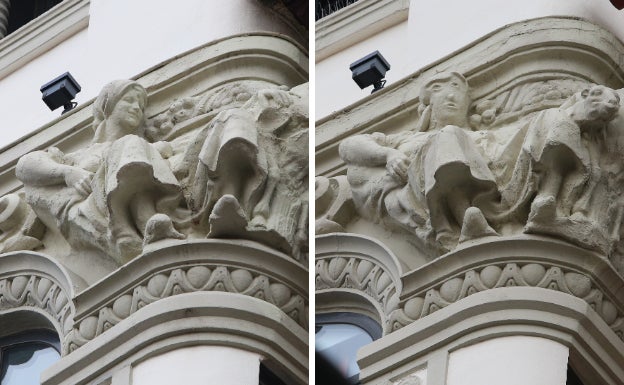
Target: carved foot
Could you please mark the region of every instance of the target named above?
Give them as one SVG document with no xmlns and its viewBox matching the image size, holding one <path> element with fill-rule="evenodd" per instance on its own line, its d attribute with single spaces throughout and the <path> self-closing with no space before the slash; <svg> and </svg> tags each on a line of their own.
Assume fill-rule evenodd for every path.
<svg viewBox="0 0 624 385">
<path fill-rule="evenodd" d="M 527 228 L 531 227 L 534 224 L 546 224 L 553 223 L 556 218 L 556 202 L 554 196 L 537 196 L 534 200 L 531 206 L 531 210 L 528 217 Z"/>
<path fill-rule="evenodd" d="M 145 233 L 143 244 L 146 245 L 165 239 L 183 239 L 186 237 L 176 230 L 170 217 L 164 214 L 155 214 L 146 223 Z"/>
<path fill-rule="evenodd" d="M 247 239 L 259 242 L 281 250 L 289 254 L 293 251 L 292 246 L 287 240 L 274 230 L 270 229 L 250 228 L 248 221 L 237 199 L 231 195 L 224 195 L 217 201 L 209 218 L 210 227 L 209 238 L 234 238 Z"/>
<path fill-rule="evenodd" d="M 480 209 L 476 207 L 470 207 L 465 211 L 459 242 L 460 243 L 474 239 L 490 236 L 500 236 L 488 223 Z"/>
<path fill-rule="evenodd" d="M 222 237 L 235 237 L 245 231 L 248 222 L 244 213 L 237 199 L 232 195 L 227 194 L 223 196 L 216 202 L 212 212 L 209 217 L 210 229 L 209 237 L 213 237 L 217 238 Z"/>
</svg>

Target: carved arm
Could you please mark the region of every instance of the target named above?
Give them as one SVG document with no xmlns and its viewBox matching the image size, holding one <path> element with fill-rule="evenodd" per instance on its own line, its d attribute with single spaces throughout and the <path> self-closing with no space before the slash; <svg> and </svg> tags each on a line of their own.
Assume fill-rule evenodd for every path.
<svg viewBox="0 0 624 385">
<path fill-rule="evenodd" d="M 405 181 L 407 177 L 407 171 L 409 164 L 409 160 L 405 154 L 394 148 L 380 144 L 378 140 L 383 140 L 381 133 L 377 138 L 374 133 L 373 135 L 357 135 L 346 139 L 342 141 L 339 147 L 339 152 L 340 156 L 346 163 L 355 165 L 372 167 L 377 166 L 385 166 L 390 175 L 401 181 Z"/>
<path fill-rule="evenodd" d="M 22 156 L 16 165 L 16 177 L 26 185 L 35 186 L 47 186 L 63 184 L 67 186 L 72 186 L 87 196 L 91 191 L 90 183 L 93 173 L 71 165 L 63 164 L 58 157 L 44 151 L 36 151 Z"/>
</svg>

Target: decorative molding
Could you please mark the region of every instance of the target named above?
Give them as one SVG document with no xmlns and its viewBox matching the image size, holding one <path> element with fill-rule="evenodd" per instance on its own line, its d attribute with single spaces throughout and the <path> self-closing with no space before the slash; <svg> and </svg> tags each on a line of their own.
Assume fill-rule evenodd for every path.
<svg viewBox="0 0 624 385">
<path fill-rule="evenodd" d="M 287 256 L 250 241 L 207 240 L 185 242 L 160 248 L 142 255 L 78 295 L 76 299 L 77 309 L 74 328 L 66 338 L 65 353 L 70 353 L 109 330 L 147 305 L 174 296 L 187 293 L 217 291 L 254 297 L 273 305 L 304 329 L 307 329 L 307 270 Z"/>
<path fill-rule="evenodd" d="M 81 30 L 87 27 L 89 19 L 90 0 L 65 0 L 11 34 L 0 40 L 0 79 L 8 75 L 21 66 L 47 51 Z"/>
<path fill-rule="evenodd" d="M 498 289 L 479 292 L 446 307 L 362 348 L 359 353 L 360 381 L 365 384 L 393 381 L 417 370 L 423 366 L 427 366 L 427 378 L 444 378 L 448 363 L 448 354 L 458 349 L 490 339 L 507 336 L 528 336 L 548 339 L 570 347 L 570 363 L 576 368 L 582 367 L 588 378 L 593 378 L 591 384 L 624 384 L 624 343 L 617 339 L 590 305 L 578 298 L 559 292 L 531 287 L 506 287 Z"/>
<path fill-rule="evenodd" d="M 162 299 L 145 307 L 120 322 L 103 335 L 82 347 L 79 354 L 69 354 L 42 374 L 42 384 L 49 385 L 96 383 L 148 358 L 173 350 L 190 346 L 226 346 L 258 353 L 264 357 L 263 364 L 290 384 L 301 385 L 307 384 L 308 372 L 308 333 L 282 312 L 275 311 L 275 307 L 260 299 L 238 294 L 218 292 L 195 292 Z"/>
<path fill-rule="evenodd" d="M 390 315 L 385 333 L 390 333 L 463 299 L 479 292 L 514 286 L 539 288 L 561 292 L 584 300 L 600 317 L 620 339 L 624 341 L 624 305 L 621 294 L 624 289 L 624 281 L 607 261 L 598 255 L 558 241 L 523 236 L 471 245 L 455 252 L 450 253 L 402 277 L 404 291 L 402 292 L 399 308 Z"/>
<path fill-rule="evenodd" d="M 328 57 L 383 30 L 407 20 L 410 0 L 360 0 L 316 22 L 315 28 L 316 62 L 322 61 Z"/>
<path fill-rule="evenodd" d="M 356 293 L 368 299 L 371 303 L 376 304 L 377 313 L 374 318 L 380 320 L 383 326 L 387 317 L 397 307 L 398 297 L 402 287 L 400 279 L 401 269 L 399 263 L 391 252 L 379 243 L 369 238 L 352 234 L 334 233 L 316 237 L 316 252 L 315 283 L 317 299 L 317 306 L 327 306 L 326 301 L 338 300 L 345 295 L 338 295 L 345 291 Z"/>
<path fill-rule="evenodd" d="M 45 255 L 32 252 L 13 252 L 0 255 L 0 315 L 7 314 L 20 310 L 29 310 L 44 314 L 54 327 L 61 338 L 72 330 L 75 308 L 71 299 L 74 295 L 75 287 L 81 283 L 77 277 L 72 278 L 62 266 Z"/>
</svg>

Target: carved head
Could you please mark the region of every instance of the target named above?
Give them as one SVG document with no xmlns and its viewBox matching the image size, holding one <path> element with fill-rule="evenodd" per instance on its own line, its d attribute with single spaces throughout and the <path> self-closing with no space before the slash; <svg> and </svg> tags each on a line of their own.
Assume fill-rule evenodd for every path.
<svg viewBox="0 0 624 385">
<path fill-rule="evenodd" d="M 450 73 L 441 73 L 434 76 L 425 84 L 421 90 L 420 97 L 421 102 L 431 108 L 431 116 L 430 129 L 440 128 L 449 125 L 454 125 L 467 128 L 468 124 L 467 118 L 471 100 L 469 93 L 470 91 L 467 81 L 464 76 L 456 72 Z"/>
<path fill-rule="evenodd" d="M 99 136 L 114 137 L 120 137 L 127 134 L 136 132 L 143 122 L 144 116 L 144 110 L 147 99 L 147 94 L 145 89 L 137 82 L 128 80 L 117 80 L 107 84 L 102 90 L 98 96 L 94 104 L 94 119 L 93 126 L 96 132 L 96 140 Z"/>
<path fill-rule="evenodd" d="M 620 105 L 620 98 L 616 91 L 607 87 L 600 85 L 595 85 L 582 91 L 581 92 L 581 99 L 579 102 L 584 111 L 586 120 L 595 122 L 606 123 L 612 120 L 619 109 Z"/>
</svg>

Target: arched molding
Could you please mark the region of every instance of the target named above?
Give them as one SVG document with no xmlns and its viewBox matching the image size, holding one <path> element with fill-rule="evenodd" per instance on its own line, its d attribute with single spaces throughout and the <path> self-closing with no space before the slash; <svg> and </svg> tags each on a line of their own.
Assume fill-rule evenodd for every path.
<svg viewBox="0 0 624 385">
<path fill-rule="evenodd" d="M 14 332 L 25 331 L 31 328 L 44 328 L 48 330 L 51 326 L 61 339 L 73 328 L 73 317 L 75 313 L 75 308 L 71 299 L 74 297 L 76 289 L 84 284 L 78 277 L 69 273 L 65 268 L 50 257 L 40 253 L 21 251 L 0 255 L 0 317 L 4 318 L 11 326 L 4 328 L 3 333 L 10 329 Z"/>
<path fill-rule="evenodd" d="M 530 336 L 552 340 L 567 346 L 570 351 L 570 362 L 586 385 L 613 384 L 624 385 L 624 342 L 614 337 L 613 332 L 591 306 L 581 299 L 559 292 L 531 287 L 507 287 L 502 289 L 479 292 L 446 307 L 362 348 L 359 354 L 358 364 L 362 370 L 360 377 L 362 383 L 384 383 L 382 379 L 395 381 L 425 364 L 437 372 L 430 375 L 445 376 L 448 354 L 458 349 L 494 338 L 510 336 Z M 431 364 L 432 357 L 438 357 L 443 367 Z"/>
<path fill-rule="evenodd" d="M 624 280 L 604 257 L 561 241 L 540 237 L 524 235 L 510 238 L 492 239 L 471 244 L 447 254 L 422 267 L 402 276 L 403 288 L 399 308 L 390 317 L 387 332 L 398 329 L 416 320 L 427 316 L 454 303 L 459 302 L 479 292 L 494 291 L 500 288 L 515 286 L 523 286 L 564 293 L 569 296 L 581 299 L 595 310 L 605 324 L 609 326 L 615 338 L 624 339 L 624 304 L 623 300 Z"/>
<path fill-rule="evenodd" d="M 284 254 L 252 241 L 207 239 L 173 243 L 143 254 L 109 275 L 106 279 L 91 286 L 76 297 L 77 308 L 74 328 L 66 339 L 66 353 L 70 353 L 117 325 L 149 304 L 161 301 L 165 298 L 193 292 L 220 291 L 254 297 L 266 302 L 297 323 L 302 330 L 307 329 L 307 292 L 308 270 L 296 261 Z"/>
<path fill-rule="evenodd" d="M 317 311 L 325 313 L 347 308 L 354 312 L 366 315 L 384 324 L 388 315 L 396 308 L 399 294 L 402 286 L 400 279 L 401 273 L 401 266 L 397 259 L 389 249 L 379 242 L 366 236 L 344 233 L 332 233 L 316 237 L 315 285 L 316 289 Z"/>
<path fill-rule="evenodd" d="M 274 306 L 262 300 L 239 294 L 216 292 L 196 292 L 169 297 L 148 305 L 122 321 L 100 338 L 95 339 L 80 349 L 81 354 L 71 354 L 43 373 L 43 384 L 48 385 L 75 383 L 87 383 L 107 372 L 114 372 L 124 367 L 133 366 L 147 359 L 172 350 L 192 346 L 226 346 L 257 353 L 265 358 L 263 363 L 288 383 L 297 384 L 307 384 L 308 364 L 308 333 L 282 312 L 276 311 Z"/>
</svg>

